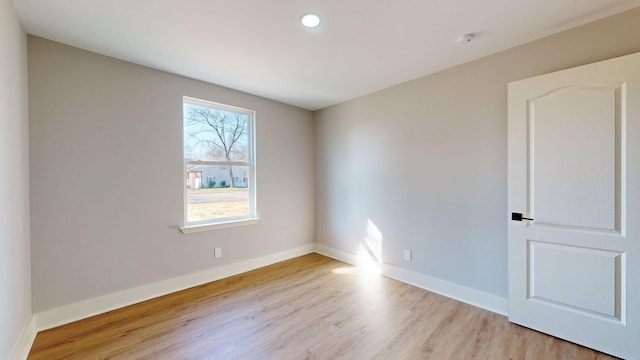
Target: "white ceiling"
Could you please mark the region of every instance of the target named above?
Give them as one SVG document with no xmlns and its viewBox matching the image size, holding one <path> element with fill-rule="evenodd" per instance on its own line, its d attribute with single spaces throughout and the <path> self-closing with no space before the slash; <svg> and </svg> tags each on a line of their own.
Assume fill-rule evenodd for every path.
<svg viewBox="0 0 640 360">
<path fill-rule="evenodd" d="M 640 6 L 639 0 L 276 0 L 12 0 L 28 33 L 121 59 L 235 89 L 312 110 L 319 109 L 410 80 L 613 14 Z M 299 19 L 309 11 L 319 14 L 323 21 L 320 27 L 312 30 L 301 27 Z M 458 44 L 458 38 L 469 31 L 476 34 L 474 41 L 466 45 Z"/>
</svg>

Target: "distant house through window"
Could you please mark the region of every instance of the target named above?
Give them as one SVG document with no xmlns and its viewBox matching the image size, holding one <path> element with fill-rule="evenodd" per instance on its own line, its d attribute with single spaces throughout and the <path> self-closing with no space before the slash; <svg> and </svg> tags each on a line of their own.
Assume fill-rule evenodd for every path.
<svg viewBox="0 0 640 360">
<path fill-rule="evenodd" d="M 255 115 L 254 111 L 187 97 L 183 97 L 185 205 L 185 227 L 226 223 L 256 218 L 256 210 L 254 129 Z"/>
</svg>

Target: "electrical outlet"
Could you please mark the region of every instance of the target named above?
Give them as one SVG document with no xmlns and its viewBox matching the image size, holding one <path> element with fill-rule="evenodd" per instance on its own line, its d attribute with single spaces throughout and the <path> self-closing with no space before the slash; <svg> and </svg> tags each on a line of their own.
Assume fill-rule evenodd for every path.
<svg viewBox="0 0 640 360">
<path fill-rule="evenodd" d="M 215 248 L 214 251 L 214 256 L 215 258 L 219 258 L 222 257 L 222 249 L 220 248 Z"/>
<path fill-rule="evenodd" d="M 411 250 L 404 250 L 404 260 L 409 261 L 413 260 L 412 259 L 412 254 Z"/>
</svg>

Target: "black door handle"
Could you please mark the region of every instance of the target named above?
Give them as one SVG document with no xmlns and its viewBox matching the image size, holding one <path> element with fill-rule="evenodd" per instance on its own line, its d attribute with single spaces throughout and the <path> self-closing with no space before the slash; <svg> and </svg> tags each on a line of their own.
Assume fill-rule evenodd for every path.
<svg viewBox="0 0 640 360">
<path fill-rule="evenodd" d="M 511 219 L 514 221 L 530 220 L 532 221 L 535 219 L 531 218 L 523 217 L 523 214 L 521 213 L 512 213 L 512 215 Z"/>
</svg>

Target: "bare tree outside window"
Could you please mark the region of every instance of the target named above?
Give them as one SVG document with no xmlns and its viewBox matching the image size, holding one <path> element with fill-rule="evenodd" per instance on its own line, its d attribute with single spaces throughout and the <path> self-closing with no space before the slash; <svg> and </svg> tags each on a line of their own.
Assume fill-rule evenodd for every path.
<svg viewBox="0 0 640 360">
<path fill-rule="evenodd" d="M 255 168 L 253 161 L 253 130 L 254 112 L 252 111 L 185 97 L 183 102 L 185 193 L 185 224 L 196 225 L 255 218 L 255 187 L 253 183 Z"/>
<path fill-rule="evenodd" d="M 225 160 L 229 162 L 246 162 L 248 158 L 247 153 L 247 138 L 248 116 L 241 113 L 237 113 L 190 104 L 185 104 L 185 135 L 191 146 L 191 151 L 197 151 L 195 158 L 199 159 L 220 160 Z M 234 179 L 233 166 L 227 166 L 229 183 L 232 188 L 236 186 Z"/>
</svg>

